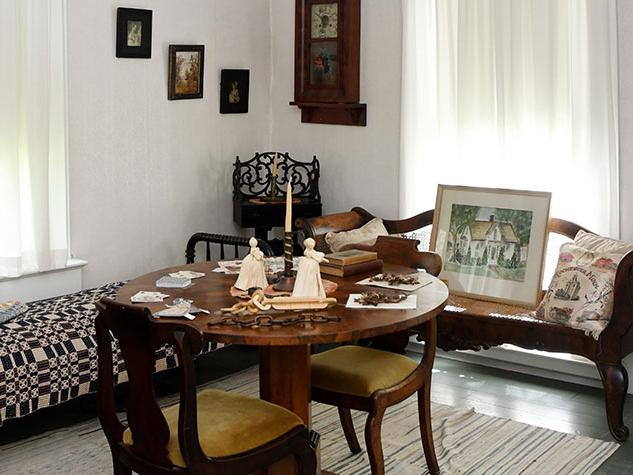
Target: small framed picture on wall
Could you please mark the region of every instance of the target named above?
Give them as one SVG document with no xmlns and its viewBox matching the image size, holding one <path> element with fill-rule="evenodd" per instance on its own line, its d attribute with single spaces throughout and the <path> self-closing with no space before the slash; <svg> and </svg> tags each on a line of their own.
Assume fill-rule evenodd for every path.
<svg viewBox="0 0 633 475">
<path fill-rule="evenodd" d="M 169 45 L 169 72 L 168 99 L 173 100 L 203 98 L 204 71 L 204 53 L 205 49 L 204 45 Z"/>
<path fill-rule="evenodd" d="M 129 58 L 151 58 L 152 28 L 152 11 L 148 10 L 119 7 L 117 13 L 116 57 Z"/>
<path fill-rule="evenodd" d="M 221 72 L 221 86 L 220 113 L 224 114 L 235 113 L 248 113 L 249 91 L 249 77 L 250 71 L 246 69 L 223 69 Z"/>
</svg>

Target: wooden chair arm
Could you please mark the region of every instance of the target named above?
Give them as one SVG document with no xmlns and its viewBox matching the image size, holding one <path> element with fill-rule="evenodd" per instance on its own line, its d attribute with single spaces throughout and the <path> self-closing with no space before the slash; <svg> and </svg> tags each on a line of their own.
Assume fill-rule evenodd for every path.
<svg viewBox="0 0 633 475">
<path fill-rule="evenodd" d="M 575 223 L 561 219 L 553 217 L 549 219 L 548 228 L 548 232 L 562 235 L 567 237 L 570 239 L 574 239 L 577 233 L 581 230 L 592 233 L 592 232 L 585 228 Z"/>
<path fill-rule="evenodd" d="M 309 218 L 298 218 L 295 222 L 296 227 L 302 230 L 306 237 L 311 237 L 315 239 L 319 236 L 332 232 L 340 232 L 359 228 L 371 220 L 353 210 L 352 211 L 339 213 L 317 217 Z"/>
<path fill-rule="evenodd" d="M 606 354 L 614 351 L 618 354 L 622 353 L 620 348 L 614 348 L 613 339 L 620 339 L 629 334 L 633 333 L 633 250 L 625 255 L 618 265 L 614 286 L 614 306 L 612 316 L 607 326 L 603 331 L 600 336 L 601 351 Z M 633 350 L 633 345 L 625 354 Z M 633 335 L 632 337 L 630 342 L 633 343 Z"/>
<path fill-rule="evenodd" d="M 390 234 L 398 234 L 412 232 L 430 225 L 433 223 L 434 210 L 432 209 L 408 218 L 400 220 L 393 220 L 383 219 L 383 223 Z M 364 217 L 368 221 L 376 217 L 361 207 L 355 207 L 350 210 Z"/>
</svg>

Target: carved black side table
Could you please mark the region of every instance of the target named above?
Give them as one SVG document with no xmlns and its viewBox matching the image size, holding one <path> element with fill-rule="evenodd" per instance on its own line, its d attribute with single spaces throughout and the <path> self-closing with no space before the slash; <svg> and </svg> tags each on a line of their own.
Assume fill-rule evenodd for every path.
<svg viewBox="0 0 633 475">
<path fill-rule="evenodd" d="M 293 191 L 293 221 L 299 218 L 315 217 L 322 215 L 322 207 L 319 189 L 320 165 L 315 155 L 311 162 L 300 162 L 293 159 L 286 153 L 265 152 L 257 154 L 251 159 L 242 163 L 238 155 L 234 164 L 233 179 L 233 215 L 235 223 L 244 228 L 254 228 L 256 237 L 270 242 L 277 256 L 283 252 L 283 242 L 277 239 L 268 241 L 268 231 L 275 227 L 283 227 L 285 220 L 285 191 L 289 180 Z M 276 176 L 273 175 L 273 162 L 277 154 Z"/>
</svg>

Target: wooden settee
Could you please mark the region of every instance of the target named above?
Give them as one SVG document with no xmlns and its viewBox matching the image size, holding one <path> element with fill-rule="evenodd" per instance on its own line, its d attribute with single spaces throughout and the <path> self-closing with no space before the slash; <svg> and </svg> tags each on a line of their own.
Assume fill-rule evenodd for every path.
<svg viewBox="0 0 633 475">
<path fill-rule="evenodd" d="M 623 258 L 617 270 L 614 295 L 615 301 L 613 313 L 609 323 L 597 340 L 580 330 L 532 318 L 529 314 L 532 309 L 451 296 L 448 306 L 438 319 L 438 346 L 444 350 L 480 350 L 504 344 L 512 344 L 528 349 L 576 354 L 587 358 L 595 363 L 601 377 L 605 393 L 606 410 L 609 429 L 616 441 L 625 441 L 630 433 L 623 421 L 623 409 L 628 387 L 628 374 L 621 360 L 633 351 L 633 251 Z M 306 236 L 316 239 L 318 249 L 327 252 L 329 248 L 324 238 L 326 233 L 356 229 L 376 217 L 363 209 L 357 207 L 348 212 L 297 220 L 297 226 Z M 414 232 L 432 224 L 434 211 L 430 210 L 413 217 L 402 220 L 382 220 L 390 235 Z M 373 247 L 383 260 L 406 259 L 408 254 L 395 252 L 393 240 L 398 238 L 380 237 Z M 587 230 L 580 226 L 562 219 L 550 218 L 548 231 L 572 239 L 579 230 Z"/>
</svg>

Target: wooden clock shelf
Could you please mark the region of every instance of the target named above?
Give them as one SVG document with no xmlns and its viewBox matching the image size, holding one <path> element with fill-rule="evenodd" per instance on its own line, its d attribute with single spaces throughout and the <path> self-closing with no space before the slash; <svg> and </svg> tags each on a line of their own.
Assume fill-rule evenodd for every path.
<svg viewBox="0 0 633 475">
<path fill-rule="evenodd" d="M 366 104 L 356 103 L 335 103 L 313 102 L 293 101 L 289 104 L 301 108 L 301 120 L 305 123 L 319 123 L 341 125 L 362 126 L 366 126 L 367 110 Z"/>
<path fill-rule="evenodd" d="M 358 126 L 365 126 L 367 119 L 367 105 L 359 102 L 360 88 L 361 0 L 295 0 L 295 76 L 294 101 L 289 104 L 301 108 L 301 122 L 306 123 L 313 123 Z"/>
</svg>

